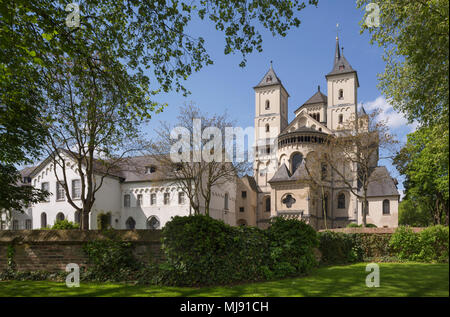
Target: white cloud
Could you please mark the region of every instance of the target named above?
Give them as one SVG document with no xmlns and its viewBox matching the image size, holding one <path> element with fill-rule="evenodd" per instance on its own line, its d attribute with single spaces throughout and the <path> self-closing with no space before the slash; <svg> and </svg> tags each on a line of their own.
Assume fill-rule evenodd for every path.
<svg viewBox="0 0 450 317">
<path fill-rule="evenodd" d="M 403 128 L 407 128 L 409 133 L 414 132 L 417 126 L 417 122 L 413 122 L 412 124 L 408 124 L 407 120 L 401 112 L 395 111 L 390 103 L 382 96 L 378 96 L 375 100 L 362 103 L 359 104 L 360 107 L 363 106 L 365 110 L 369 111 L 369 112 L 374 110 L 378 108 L 382 112 L 378 115 L 378 119 L 386 122 L 390 129 L 394 130 Z"/>
</svg>

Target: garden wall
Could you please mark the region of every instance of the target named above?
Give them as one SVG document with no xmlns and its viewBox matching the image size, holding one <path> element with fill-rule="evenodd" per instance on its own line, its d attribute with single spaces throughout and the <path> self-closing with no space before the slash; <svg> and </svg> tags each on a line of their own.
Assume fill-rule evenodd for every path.
<svg viewBox="0 0 450 317">
<path fill-rule="evenodd" d="M 17 270 L 22 271 L 31 271 L 42 270 L 53 272 L 64 270 L 68 263 L 75 263 L 81 266 L 89 266 L 86 255 L 83 250 L 83 245 L 90 241 L 105 239 L 108 238 L 101 231 L 93 230 L 88 231 L 70 230 L 22 230 L 12 231 L 6 230 L 0 232 L 0 271 L 6 270 L 7 266 L 7 252 L 9 246 L 14 246 L 14 260 Z M 161 231 L 157 230 L 114 230 L 115 234 L 120 240 L 132 243 L 134 247 L 134 253 L 137 258 L 144 262 L 155 261 L 160 261 L 162 257 L 161 246 Z"/>
</svg>

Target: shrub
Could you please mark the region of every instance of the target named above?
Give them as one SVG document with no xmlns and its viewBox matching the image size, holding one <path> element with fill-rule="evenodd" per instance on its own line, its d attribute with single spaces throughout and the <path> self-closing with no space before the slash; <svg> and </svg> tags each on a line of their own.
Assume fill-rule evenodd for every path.
<svg viewBox="0 0 450 317">
<path fill-rule="evenodd" d="M 140 264 L 135 258 L 133 254 L 133 249 L 131 243 L 121 241 L 115 237 L 113 232 L 107 232 L 108 239 L 91 241 L 83 246 L 83 250 L 88 255 L 88 260 L 91 265 L 85 274 L 85 278 L 89 280 L 108 281 L 120 281 L 132 279 L 130 276 L 136 273 L 139 268 Z"/>
<path fill-rule="evenodd" d="M 347 234 L 339 232 L 324 231 L 318 234 L 319 240 L 319 249 L 322 254 L 321 262 L 328 264 L 339 264 L 358 261 L 362 259 L 362 251 L 356 239 L 356 234 Z"/>
<path fill-rule="evenodd" d="M 410 227 L 401 226 L 396 229 L 389 242 L 389 245 L 394 253 L 402 260 L 416 260 L 417 254 L 419 247 L 419 237 L 417 233 L 416 235 Z"/>
<path fill-rule="evenodd" d="M 79 224 L 71 222 L 66 219 L 62 220 L 60 220 L 56 221 L 54 225 L 50 228 L 46 228 L 48 229 L 53 230 L 64 230 L 79 229 Z"/>
<path fill-rule="evenodd" d="M 303 222 L 296 220 L 275 219 L 267 231 L 252 227 L 232 227 L 222 222 L 203 215 L 185 217 L 175 217 L 164 226 L 163 233 L 163 243 L 162 248 L 168 261 L 160 267 L 161 281 L 168 285 L 188 285 L 192 286 L 226 284 L 232 283 L 285 277 L 291 275 L 308 272 L 316 263 L 314 256 L 313 249 L 318 244 L 316 234 L 313 228 Z"/>
<path fill-rule="evenodd" d="M 427 228 L 420 232 L 419 237 L 420 251 L 417 256 L 417 260 L 421 261 L 430 262 L 448 262 L 449 258 L 449 227 L 444 226 L 440 225 L 436 225 Z"/>
<path fill-rule="evenodd" d="M 361 228 L 362 226 L 362 224 L 351 223 L 347 225 L 347 228 Z M 368 223 L 367 225 L 366 223 L 366 228 L 376 228 L 378 227 L 374 224 Z"/>
<path fill-rule="evenodd" d="M 185 217 L 176 216 L 163 228 L 163 243 L 162 248 L 166 255 L 167 263 L 161 266 L 162 281 L 169 285 L 205 285 L 220 284 L 261 279 L 269 262 L 268 249 L 268 242 L 262 230 L 257 228 L 237 227 L 232 227 L 210 217 L 201 215 Z"/>
<path fill-rule="evenodd" d="M 410 228 L 402 226 L 398 228 L 392 236 L 389 243 L 393 251 L 397 253 L 398 257 L 404 260 L 430 262 L 448 262 L 449 252 L 449 228 L 441 225 L 429 227 L 418 233 L 414 233 Z"/>
<path fill-rule="evenodd" d="M 276 217 L 271 220 L 271 224 L 266 233 L 270 242 L 270 257 L 273 270 L 276 277 L 283 277 L 299 273 L 308 273 L 313 267 L 317 265 L 314 254 L 314 248 L 319 245 L 316 231 L 309 225 L 304 222 L 293 219 L 285 219 L 280 217 Z"/>
</svg>

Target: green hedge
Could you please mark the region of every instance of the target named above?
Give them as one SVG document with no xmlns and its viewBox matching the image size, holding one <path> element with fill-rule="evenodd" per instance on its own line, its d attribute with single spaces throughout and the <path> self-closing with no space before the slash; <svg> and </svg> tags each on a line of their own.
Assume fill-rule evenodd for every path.
<svg viewBox="0 0 450 317">
<path fill-rule="evenodd" d="M 400 226 L 393 234 L 359 233 L 354 233 L 350 234 L 327 231 L 318 233 L 320 243 L 319 249 L 322 254 L 321 262 L 324 264 L 336 264 L 353 262 L 358 261 L 410 261 L 433 262 L 448 262 L 449 254 L 449 228 L 441 225 L 426 228 L 417 234 L 411 228 Z"/>
<path fill-rule="evenodd" d="M 203 215 L 185 217 L 175 217 L 164 226 L 163 233 L 163 243 L 162 248 L 168 261 L 161 267 L 162 281 L 167 285 L 212 285 L 277 278 L 308 272 L 316 263 L 314 257 L 313 250 L 317 243 L 316 233 L 313 228 L 306 224 L 297 220 L 274 219 L 269 229 L 265 231 L 257 228 L 245 227 L 232 227 L 222 222 Z"/>
<path fill-rule="evenodd" d="M 337 232 L 326 231 L 318 233 L 319 239 L 319 249 L 322 255 L 321 260 L 322 263 L 331 264 L 337 264 L 353 262 L 357 261 L 362 260 L 362 253 L 358 246 L 356 242 L 356 234 L 348 234 Z"/>
<path fill-rule="evenodd" d="M 427 262 L 448 262 L 449 258 L 449 227 L 437 225 L 425 229 L 418 233 L 414 233 L 410 228 L 401 226 L 396 231 L 392 236 L 389 245 L 393 252 L 397 253 L 399 258 L 403 260 Z"/>
</svg>

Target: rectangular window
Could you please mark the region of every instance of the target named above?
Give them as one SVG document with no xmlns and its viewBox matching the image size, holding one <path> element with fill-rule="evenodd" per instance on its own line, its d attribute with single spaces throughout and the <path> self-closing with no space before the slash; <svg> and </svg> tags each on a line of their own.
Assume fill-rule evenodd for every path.
<svg viewBox="0 0 450 317">
<path fill-rule="evenodd" d="M 56 200 L 61 201 L 65 200 L 65 196 L 64 183 L 62 182 L 57 182 L 56 185 Z"/>
<path fill-rule="evenodd" d="M 185 203 L 185 199 L 184 192 L 179 192 L 178 195 L 178 203 L 181 205 Z"/>
<path fill-rule="evenodd" d="M 141 206 L 142 202 L 142 198 L 143 198 L 142 194 L 138 194 L 137 197 L 136 205 L 137 207 Z"/>
<path fill-rule="evenodd" d="M 27 230 L 31 230 L 32 228 L 32 220 L 30 219 L 26 219 L 25 222 L 25 227 Z"/>
<path fill-rule="evenodd" d="M 164 205 L 168 205 L 170 201 L 170 193 L 164 193 Z"/>
<path fill-rule="evenodd" d="M 19 221 L 17 220 L 13 220 L 12 227 L 13 230 L 19 230 Z"/>
<path fill-rule="evenodd" d="M 75 180 L 72 180 L 72 199 L 80 199 L 81 197 L 81 180 L 79 179 Z"/>
<path fill-rule="evenodd" d="M 244 212 L 245 211 L 244 207 L 240 207 L 239 210 L 240 212 Z"/>
<path fill-rule="evenodd" d="M 156 205 L 156 194 L 154 193 L 152 193 L 150 197 L 150 199 L 151 201 L 150 200 L 151 205 Z"/>
<path fill-rule="evenodd" d="M 247 196 L 247 192 L 246 191 L 242 191 L 242 198 L 246 198 Z"/>
<path fill-rule="evenodd" d="M 48 182 L 44 182 L 42 183 L 41 184 L 41 190 L 46 192 L 50 193 L 49 183 Z M 51 201 L 50 200 L 50 196 L 49 196 L 44 200 L 47 202 Z"/>
<path fill-rule="evenodd" d="M 130 196 L 131 195 L 128 194 L 124 195 L 124 207 L 130 207 Z"/>
</svg>

